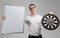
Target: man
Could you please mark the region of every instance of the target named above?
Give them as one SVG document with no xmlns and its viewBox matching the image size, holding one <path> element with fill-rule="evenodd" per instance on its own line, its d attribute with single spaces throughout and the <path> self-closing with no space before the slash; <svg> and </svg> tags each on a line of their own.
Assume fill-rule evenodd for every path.
<svg viewBox="0 0 60 38">
<path fill-rule="evenodd" d="M 27 23 L 29 27 L 29 37 L 27 38 L 42 38 L 41 31 L 41 23 L 40 25 L 42 18 L 42 16 L 37 14 L 36 12 L 36 8 L 34 4 L 30 4 L 29 7 L 29 11 L 30 9 L 31 15 L 30 16 L 26 16 L 25 23 Z"/>
<path fill-rule="evenodd" d="M 26 16 L 25 23 L 27 23 L 29 27 L 29 37 L 27 38 L 42 38 L 41 31 L 41 24 L 42 16 L 37 14 L 36 11 L 36 6 L 34 4 L 30 4 L 29 7 L 29 11 L 30 9 L 31 15 L 30 16 Z M 6 18 L 6 16 L 2 16 L 2 20 L 5 20 Z M 49 14 L 54 14 L 51 12 L 49 12 Z"/>
</svg>

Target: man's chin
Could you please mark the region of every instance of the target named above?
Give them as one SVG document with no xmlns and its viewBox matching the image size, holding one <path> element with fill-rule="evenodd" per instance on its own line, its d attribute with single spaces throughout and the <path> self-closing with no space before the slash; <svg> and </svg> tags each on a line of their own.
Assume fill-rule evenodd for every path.
<svg viewBox="0 0 60 38">
<path fill-rule="evenodd" d="M 32 12 L 33 15 L 35 12 Z"/>
</svg>

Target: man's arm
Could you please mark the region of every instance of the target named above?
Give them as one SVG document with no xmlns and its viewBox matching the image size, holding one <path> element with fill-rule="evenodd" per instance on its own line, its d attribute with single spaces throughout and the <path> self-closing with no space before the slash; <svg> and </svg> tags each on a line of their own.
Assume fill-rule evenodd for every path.
<svg viewBox="0 0 60 38">
<path fill-rule="evenodd" d="M 28 24 L 29 26 L 29 21 L 27 17 L 28 16 L 25 16 L 24 23 L 24 24 Z"/>
</svg>

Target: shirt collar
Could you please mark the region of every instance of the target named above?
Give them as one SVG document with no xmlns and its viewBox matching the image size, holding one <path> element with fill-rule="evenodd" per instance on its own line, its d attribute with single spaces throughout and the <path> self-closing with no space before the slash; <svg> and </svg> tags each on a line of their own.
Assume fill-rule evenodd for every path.
<svg viewBox="0 0 60 38">
<path fill-rule="evenodd" d="M 38 14 L 35 13 L 35 15 L 30 14 L 32 15 L 29 16 L 36 16 Z"/>
</svg>

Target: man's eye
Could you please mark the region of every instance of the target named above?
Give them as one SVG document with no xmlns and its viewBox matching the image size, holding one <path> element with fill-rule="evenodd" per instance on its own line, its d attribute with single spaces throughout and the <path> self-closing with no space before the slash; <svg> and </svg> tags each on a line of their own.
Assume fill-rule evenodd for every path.
<svg viewBox="0 0 60 38">
<path fill-rule="evenodd" d="M 30 9 L 32 9 L 31 7 Z"/>
</svg>

